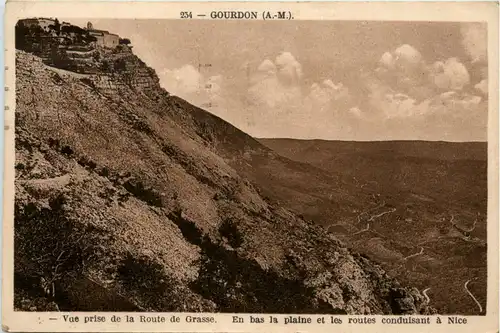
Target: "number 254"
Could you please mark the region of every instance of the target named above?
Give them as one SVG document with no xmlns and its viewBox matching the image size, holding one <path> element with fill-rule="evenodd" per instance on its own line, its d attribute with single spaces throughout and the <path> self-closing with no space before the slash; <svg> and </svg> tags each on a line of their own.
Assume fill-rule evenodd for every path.
<svg viewBox="0 0 500 333">
<path fill-rule="evenodd" d="M 180 12 L 180 18 L 183 19 L 192 18 L 192 12 Z"/>
</svg>

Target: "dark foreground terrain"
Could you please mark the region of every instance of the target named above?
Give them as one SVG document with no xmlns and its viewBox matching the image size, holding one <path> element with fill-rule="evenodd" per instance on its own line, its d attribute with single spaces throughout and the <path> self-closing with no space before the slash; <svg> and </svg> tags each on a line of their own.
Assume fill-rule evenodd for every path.
<svg viewBox="0 0 500 333">
<path fill-rule="evenodd" d="M 324 228 L 304 219 L 265 195 L 259 185 L 245 176 L 246 170 L 233 163 L 255 153 L 266 158 L 288 161 L 229 124 L 169 94 L 159 87 L 157 76 L 126 47 L 99 57 L 119 64 L 112 73 L 104 70 L 95 75 L 96 63 L 92 73 L 66 71 L 48 66 L 37 56 L 19 50 L 16 55 L 15 300 L 15 309 L 34 311 L 59 310 L 86 311 L 193 311 L 363 314 L 427 314 L 433 311 L 419 290 L 401 285 L 374 262 L 353 252 Z"/>
</svg>

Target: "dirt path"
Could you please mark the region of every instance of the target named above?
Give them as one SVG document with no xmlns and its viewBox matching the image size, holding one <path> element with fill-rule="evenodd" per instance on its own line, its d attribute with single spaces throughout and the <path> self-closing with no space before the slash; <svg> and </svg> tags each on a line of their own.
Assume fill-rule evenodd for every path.
<svg viewBox="0 0 500 333">
<path fill-rule="evenodd" d="M 413 254 L 403 258 L 402 260 L 406 260 L 413 257 L 420 255 L 422 255 L 424 251 L 424 249 L 425 248 L 421 247 L 420 252 Z"/>
<path fill-rule="evenodd" d="M 471 280 L 467 280 L 464 284 L 464 287 L 467 293 L 474 301 L 477 305 L 479 309 L 479 312 L 482 313 L 483 311 L 483 309 L 481 305 L 474 295 L 472 294 L 468 288 L 468 285 Z"/>
<path fill-rule="evenodd" d="M 396 210 L 396 208 L 391 208 L 390 210 L 382 212 L 382 213 L 375 215 L 371 216 L 369 220 L 368 218 L 368 221 L 372 221 L 376 218 L 382 217 L 384 215 L 395 212 Z"/>
<path fill-rule="evenodd" d="M 430 303 L 430 299 L 428 295 L 427 296 L 427 292 L 432 288 L 427 288 L 423 290 L 422 293 L 425 298 L 426 298 L 426 303 L 428 304 Z"/>
</svg>

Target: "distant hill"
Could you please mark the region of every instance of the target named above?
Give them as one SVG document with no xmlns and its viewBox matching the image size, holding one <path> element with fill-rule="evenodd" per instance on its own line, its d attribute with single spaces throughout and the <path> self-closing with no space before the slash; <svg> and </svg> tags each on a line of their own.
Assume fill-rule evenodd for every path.
<svg viewBox="0 0 500 333">
<path fill-rule="evenodd" d="M 286 196 L 281 192 L 277 192 L 287 206 L 326 227 L 353 248 L 384 264 L 391 274 L 422 289 L 431 287 L 433 305 L 444 313 L 478 313 L 473 301 L 465 292 L 463 285 L 470 278 L 477 277 L 474 287 L 484 305 L 486 300 L 486 264 L 487 156 L 487 143 L 461 143 L 410 141 L 366 142 L 278 139 L 260 139 L 259 141 L 283 156 L 297 162 L 308 164 L 315 175 L 318 168 L 328 174 L 322 178 L 303 175 L 300 179 L 286 168 L 281 170 L 280 186 L 294 188 L 301 185 L 301 194 Z M 332 219 L 331 207 L 338 207 L 343 212 L 338 218 Z M 423 246 L 423 254 L 413 256 L 421 251 Z"/>
</svg>

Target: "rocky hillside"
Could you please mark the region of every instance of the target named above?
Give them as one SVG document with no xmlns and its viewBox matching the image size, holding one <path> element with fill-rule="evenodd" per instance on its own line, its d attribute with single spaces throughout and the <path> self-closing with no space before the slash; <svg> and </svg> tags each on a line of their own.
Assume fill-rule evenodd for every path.
<svg viewBox="0 0 500 333">
<path fill-rule="evenodd" d="M 49 67 L 34 55 L 17 50 L 16 58 L 15 305 L 17 309 L 42 311 L 54 309 L 88 311 L 197 311 L 358 314 L 427 314 L 431 312 L 419 290 L 402 286 L 371 261 L 350 251 L 323 228 L 308 222 L 262 197 L 262 191 L 232 168 L 228 157 L 232 152 L 244 154 L 247 149 L 272 152 L 222 120 L 215 118 L 162 90 L 154 73 L 131 53 L 126 56 L 120 71 L 114 75 L 104 70 L 86 75 Z M 204 118 L 219 122 L 218 127 L 204 126 Z"/>
</svg>

